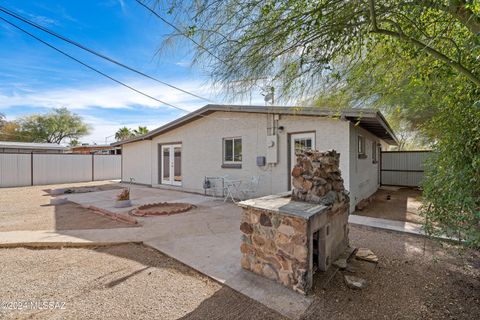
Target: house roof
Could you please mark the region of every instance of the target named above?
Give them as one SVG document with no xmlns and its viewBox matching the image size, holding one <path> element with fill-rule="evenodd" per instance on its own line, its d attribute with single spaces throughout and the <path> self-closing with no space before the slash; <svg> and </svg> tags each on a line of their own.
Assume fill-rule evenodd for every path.
<svg viewBox="0 0 480 320">
<path fill-rule="evenodd" d="M 63 150 L 67 149 L 67 148 L 61 145 L 53 143 L 40 143 L 20 142 L 4 141 L 0 141 L 0 148 L 31 149 L 55 150 Z"/>
<path fill-rule="evenodd" d="M 79 145 L 70 147 L 70 149 L 100 149 L 98 148 L 105 149 L 111 149 L 113 146 L 110 144 L 100 144 L 96 145 Z"/>
<path fill-rule="evenodd" d="M 229 112 L 262 113 L 309 116 L 330 117 L 336 117 L 350 121 L 365 129 L 391 145 L 397 145 L 397 139 L 392 130 L 380 111 L 371 109 L 352 109 L 336 110 L 322 109 L 314 107 L 295 107 L 273 106 L 228 105 L 209 104 L 201 108 L 175 120 L 149 132 L 146 134 L 129 139 L 112 143 L 112 147 L 137 141 L 150 139 L 156 136 L 179 127 L 190 122 L 206 116 L 217 111 Z"/>
</svg>

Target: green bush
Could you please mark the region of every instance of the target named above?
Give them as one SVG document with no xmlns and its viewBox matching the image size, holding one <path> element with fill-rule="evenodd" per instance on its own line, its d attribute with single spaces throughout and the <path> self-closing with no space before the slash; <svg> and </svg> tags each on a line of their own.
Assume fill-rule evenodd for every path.
<svg viewBox="0 0 480 320">
<path fill-rule="evenodd" d="M 426 164 L 425 171 L 422 213 L 426 218 L 425 231 L 435 236 L 441 234 L 461 239 L 468 246 L 480 248 L 480 107 L 478 103 L 467 107 L 457 104 L 443 110 L 435 116 L 429 124 L 429 130 L 437 132 L 437 136 L 433 154 Z"/>
</svg>

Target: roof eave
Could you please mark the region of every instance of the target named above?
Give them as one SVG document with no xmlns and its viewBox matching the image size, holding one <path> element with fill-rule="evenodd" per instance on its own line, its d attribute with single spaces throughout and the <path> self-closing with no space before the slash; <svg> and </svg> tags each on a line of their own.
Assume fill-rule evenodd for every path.
<svg viewBox="0 0 480 320">
<path fill-rule="evenodd" d="M 209 104 L 201 108 L 153 130 L 144 135 L 129 139 L 112 143 L 111 146 L 120 146 L 124 144 L 146 140 L 150 140 L 155 136 L 167 130 L 170 130 L 182 125 L 184 122 L 188 122 L 200 117 L 207 113 L 212 113 L 217 111 L 236 112 L 267 113 L 266 112 L 287 114 L 292 115 L 297 114 L 301 115 L 320 116 L 334 116 L 336 115 L 348 118 L 359 118 L 363 117 L 374 118 L 386 131 L 392 140 L 380 138 L 383 140 L 394 145 L 398 145 L 398 141 L 392 130 L 383 116 L 379 111 L 372 109 L 344 110 L 340 111 L 324 109 L 312 109 L 305 110 L 305 108 L 300 109 L 297 107 L 285 107 L 275 106 L 271 107 L 240 105 L 221 105 Z"/>
</svg>

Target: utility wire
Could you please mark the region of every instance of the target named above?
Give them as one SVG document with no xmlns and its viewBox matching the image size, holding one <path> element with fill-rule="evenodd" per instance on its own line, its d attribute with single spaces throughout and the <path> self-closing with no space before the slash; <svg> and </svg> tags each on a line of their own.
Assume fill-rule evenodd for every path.
<svg viewBox="0 0 480 320">
<path fill-rule="evenodd" d="M 9 21 L 2 17 L 0 19 L 4 21 L 8 24 L 19 30 L 40 42 L 60 53 L 93 71 L 121 85 L 131 90 L 144 96 L 160 103 L 166 105 L 183 112 L 190 113 L 190 111 L 174 105 L 163 101 L 141 91 L 121 81 L 116 79 L 97 69 L 87 64 L 56 47 L 45 41 L 41 39 L 17 25 Z"/>
<path fill-rule="evenodd" d="M 217 55 L 190 36 L 188 35 L 178 27 L 164 18 L 160 15 L 153 9 L 142 1 L 138 0 L 135 0 L 135 1 L 154 15 L 162 21 L 171 27 L 182 35 L 188 39 L 198 47 L 216 59 L 224 64 L 228 64 L 225 60 L 221 58 Z M 256 83 L 252 84 L 262 90 L 266 89 Z"/>
<path fill-rule="evenodd" d="M 1 6 L 0 7 L 0 11 L 1 11 L 36 28 L 37 28 L 49 34 L 73 45 L 91 53 L 99 57 L 133 72 L 152 80 L 177 90 L 200 99 L 204 100 L 208 102 L 213 102 L 208 99 L 178 87 L 165 82 L 138 70 L 124 64 L 107 56 L 85 46 L 73 40 L 59 34 L 28 19 L 23 17 L 12 11 Z"/>
<path fill-rule="evenodd" d="M 147 5 L 142 1 L 138 0 L 135 1 L 162 21 L 174 29 L 182 35 L 191 41 L 197 46 L 221 62 L 225 64 L 227 64 L 225 60 L 222 59 L 208 49 L 193 38 L 189 36 L 183 31 L 175 25 L 164 18 L 160 15 L 153 9 Z"/>
</svg>

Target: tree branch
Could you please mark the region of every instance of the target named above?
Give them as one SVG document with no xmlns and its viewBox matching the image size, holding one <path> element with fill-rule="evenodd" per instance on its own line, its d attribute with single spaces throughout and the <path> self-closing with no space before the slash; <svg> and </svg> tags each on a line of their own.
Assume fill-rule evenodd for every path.
<svg viewBox="0 0 480 320">
<path fill-rule="evenodd" d="M 479 36 L 480 32 L 480 18 L 476 14 L 466 7 L 466 2 L 463 0 L 450 0 L 448 5 L 443 5 L 430 0 L 424 0 L 423 3 L 424 6 L 442 11 L 449 14 L 461 23 L 473 33 Z"/>
<path fill-rule="evenodd" d="M 460 62 L 453 60 L 444 54 L 422 42 L 414 38 L 410 37 L 406 35 L 400 30 L 396 32 L 389 30 L 379 28 L 377 22 L 377 18 L 375 10 L 375 4 L 374 0 L 369 0 L 369 6 L 370 16 L 372 27 L 372 33 L 381 34 L 396 38 L 406 42 L 410 43 L 419 48 L 425 51 L 437 59 L 443 62 L 452 67 L 465 76 L 471 81 L 480 87 L 480 79 L 474 74 L 469 70 L 463 66 Z"/>
</svg>

